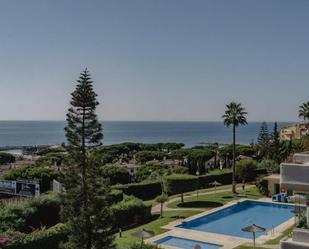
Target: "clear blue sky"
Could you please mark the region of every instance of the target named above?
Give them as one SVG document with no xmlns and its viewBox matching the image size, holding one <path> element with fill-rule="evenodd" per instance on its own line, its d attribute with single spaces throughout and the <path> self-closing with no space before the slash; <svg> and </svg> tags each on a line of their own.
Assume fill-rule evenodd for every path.
<svg viewBox="0 0 309 249">
<path fill-rule="evenodd" d="M 63 120 L 76 79 L 83 68 L 88 67 L 93 76 L 101 105 L 99 110 L 100 120 L 219 120 L 227 102 L 234 100 L 242 102 L 249 113 L 249 120 L 286 121 L 297 120 L 298 106 L 309 98 L 309 0 L 303 0 L 150 0 L 99 0 L 95 1 L 61 0 L 2 0 L 0 4 L 0 78 L 0 119 L 41 120 Z"/>
</svg>

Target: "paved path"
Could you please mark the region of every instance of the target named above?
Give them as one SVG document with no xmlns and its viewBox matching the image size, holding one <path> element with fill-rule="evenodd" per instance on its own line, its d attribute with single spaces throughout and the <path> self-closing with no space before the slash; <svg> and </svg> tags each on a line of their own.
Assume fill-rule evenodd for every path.
<svg viewBox="0 0 309 249">
<path fill-rule="evenodd" d="M 205 211 L 205 208 L 167 208 L 168 204 L 181 200 L 180 196 L 176 197 L 174 197 L 170 199 L 166 202 L 164 203 L 163 208 L 164 211 L 190 210 Z M 216 191 L 203 192 L 199 193 L 199 196 L 210 195 L 214 194 L 219 193 L 229 192 L 230 188 L 225 188 L 227 189 L 219 189 Z M 152 207 L 152 213 L 156 213 L 160 212 L 160 208 L 161 204 L 157 204 Z M 188 199 L 188 198 L 196 196 L 196 192 L 192 192 L 189 194 L 185 194 L 184 196 L 184 200 Z M 249 189 L 255 187 L 255 185 L 246 185 L 246 189 Z M 242 188 L 238 186 L 237 190 L 242 190 Z"/>
</svg>

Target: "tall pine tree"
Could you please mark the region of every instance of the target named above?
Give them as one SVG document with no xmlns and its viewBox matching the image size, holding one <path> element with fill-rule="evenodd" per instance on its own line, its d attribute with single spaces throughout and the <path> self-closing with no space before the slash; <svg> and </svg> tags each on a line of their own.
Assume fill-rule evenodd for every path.
<svg viewBox="0 0 309 249">
<path fill-rule="evenodd" d="M 269 154 L 269 147 L 270 137 L 269 135 L 267 123 L 265 121 L 263 122 L 262 122 L 259 133 L 257 141 L 259 148 L 259 156 L 262 158 L 268 158 Z"/>
<path fill-rule="evenodd" d="M 101 141 L 103 137 L 102 130 L 96 114 L 96 108 L 99 104 L 96 98 L 97 96 L 93 89 L 92 81 L 89 73 L 86 68 L 80 75 L 75 91 L 72 93 L 71 106 L 67 114 L 67 126 L 65 130 L 68 143 L 68 150 L 70 159 L 65 168 L 64 176 L 64 183 L 65 191 L 63 198 L 62 216 L 64 220 L 68 225 L 69 231 L 68 242 L 64 245 L 70 249 L 111 249 L 115 248 L 111 234 L 112 219 L 108 201 L 109 187 L 99 174 L 100 170 L 98 165 L 92 160 L 92 156 L 97 147 L 101 145 Z"/>
<path fill-rule="evenodd" d="M 275 122 L 274 125 L 273 132 L 271 138 L 271 156 L 274 161 L 279 164 L 281 163 L 281 148 L 280 135 L 278 129 L 277 122 Z"/>
</svg>

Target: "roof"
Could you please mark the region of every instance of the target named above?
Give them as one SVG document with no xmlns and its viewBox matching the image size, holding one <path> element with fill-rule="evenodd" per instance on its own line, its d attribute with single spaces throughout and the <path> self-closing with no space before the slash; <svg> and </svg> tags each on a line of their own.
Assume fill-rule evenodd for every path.
<svg viewBox="0 0 309 249">
<path fill-rule="evenodd" d="M 269 180 L 276 180 L 280 181 L 280 174 L 274 174 L 267 176 L 262 179 Z"/>
</svg>

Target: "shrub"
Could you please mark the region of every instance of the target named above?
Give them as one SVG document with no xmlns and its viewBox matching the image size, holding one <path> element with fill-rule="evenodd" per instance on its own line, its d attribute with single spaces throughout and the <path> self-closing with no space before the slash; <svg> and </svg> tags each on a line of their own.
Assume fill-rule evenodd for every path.
<svg viewBox="0 0 309 249">
<path fill-rule="evenodd" d="M 20 231 L 27 232 L 31 231 L 33 228 L 35 229 L 43 227 L 43 226 L 50 227 L 58 223 L 60 220 L 59 214 L 61 201 L 58 195 L 54 194 L 48 194 L 37 197 L 29 198 L 23 202 L 18 204 L 11 204 L 3 205 L 0 211 L 0 230 L 4 231 L 9 228 L 13 228 Z"/>
<path fill-rule="evenodd" d="M 3 164 L 14 163 L 16 159 L 15 156 L 14 156 L 11 154 L 3 152 L 0 152 L 0 164 Z"/>
<path fill-rule="evenodd" d="M 33 232 L 29 234 L 26 234 L 10 230 L 5 233 L 4 232 L 4 236 L 10 238 L 10 242 L 3 246 L 3 249 L 58 249 L 61 242 L 67 238 L 67 232 L 66 225 L 60 223 L 48 229 L 44 228 Z"/>
<path fill-rule="evenodd" d="M 257 162 L 253 160 L 241 160 L 236 163 L 236 173 L 239 178 L 244 182 L 255 179 L 256 175 Z"/>
<path fill-rule="evenodd" d="M 277 173 L 279 173 L 280 169 L 280 165 L 273 160 L 263 160 L 257 165 L 258 169 L 265 169 L 270 172 Z"/>
<path fill-rule="evenodd" d="M 113 215 L 115 218 L 115 222 L 116 226 L 120 227 L 124 227 L 135 224 L 139 224 L 143 222 L 148 220 L 151 216 L 151 205 L 145 205 L 142 200 L 139 199 L 132 196 L 126 196 L 122 201 L 118 203 L 113 205 L 112 208 Z"/>
<path fill-rule="evenodd" d="M 263 179 L 259 179 L 261 180 L 257 181 L 256 185 L 259 191 L 262 195 L 268 196 L 269 194 L 268 185 L 268 181 Z"/>
<path fill-rule="evenodd" d="M 155 172 L 159 175 L 165 175 L 170 174 L 170 172 L 167 166 L 163 166 L 150 161 L 151 162 L 145 163 L 147 164 L 139 167 L 138 168 L 137 173 L 137 177 L 138 181 L 144 181 L 148 179 L 150 179 L 149 178 L 153 172 Z"/>
<path fill-rule="evenodd" d="M 132 195 L 140 199 L 145 200 L 149 200 L 154 198 L 157 196 L 162 193 L 162 189 L 161 184 L 159 181 L 151 181 L 151 182 L 131 183 L 132 184 L 120 185 L 116 185 L 112 187 L 115 189 L 122 190 L 124 194 L 128 195 Z"/>
<path fill-rule="evenodd" d="M 119 184 L 126 184 L 130 182 L 130 177 L 131 179 L 129 172 L 125 169 L 115 165 L 106 165 L 102 167 L 102 174 L 104 178 L 108 178 L 110 180 L 110 184 L 112 185 Z"/>
<path fill-rule="evenodd" d="M 176 166 L 172 169 L 172 173 L 177 174 L 187 174 L 189 170 L 188 169 L 187 167 L 181 166 Z"/>
</svg>

